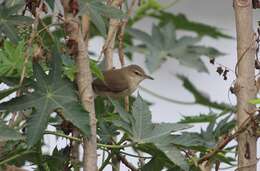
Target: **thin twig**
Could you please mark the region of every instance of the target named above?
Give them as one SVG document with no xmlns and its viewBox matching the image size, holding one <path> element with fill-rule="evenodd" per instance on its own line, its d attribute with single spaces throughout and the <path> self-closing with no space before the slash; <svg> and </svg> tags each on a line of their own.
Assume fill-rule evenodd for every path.
<svg viewBox="0 0 260 171">
<path fill-rule="evenodd" d="M 17 158 L 27 154 L 34 153 L 34 151 L 22 151 L 24 152 L 19 153 L 8 158 L 4 160 L 0 161 L 0 166 L 1 166 L 15 159 L 17 159 Z"/>
<path fill-rule="evenodd" d="M 253 120 L 255 120 L 257 116 L 251 117 L 253 116 L 248 116 L 248 117 L 234 133 L 229 135 L 225 136 L 220 140 L 218 142 L 214 149 L 208 153 L 198 160 L 198 163 L 202 163 L 207 160 L 208 160 L 224 148 L 228 143 L 234 139 L 240 134 L 246 130 L 250 125 L 249 123 Z M 233 131 L 232 129 L 231 133 Z"/>
<path fill-rule="evenodd" d="M 117 149 L 122 149 L 127 147 L 131 147 L 136 145 L 136 143 L 131 143 L 123 145 L 118 145 L 114 144 L 114 145 L 107 144 L 97 143 L 97 146 L 101 148 Z M 67 135 L 66 135 L 62 133 L 51 131 L 45 131 L 44 134 L 49 134 L 58 136 L 69 139 L 75 141 L 82 143 L 83 141 L 82 139 L 75 137 Z"/>
<path fill-rule="evenodd" d="M 104 52 L 105 58 L 106 59 L 105 62 L 106 70 L 113 68 L 113 52 L 115 43 L 115 39 L 120 25 L 120 20 L 116 19 L 110 19 L 109 23 L 109 27 L 108 31 L 107 38 L 102 49 L 100 57 Z M 123 0 L 114 0 L 111 5 L 112 6 L 118 8 L 122 6 Z"/>
<path fill-rule="evenodd" d="M 119 58 L 121 65 L 122 68 L 125 64 L 124 49 L 124 36 L 126 25 L 127 27 L 128 20 L 132 12 L 133 8 L 136 3 L 136 0 L 132 0 L 130 7 L 128 9 L 127 13 L 127 17 L 126 19 L 122 19 L 121 24 L 119 31 L 118 40 L 119 38 L 119 45 L 118 50 L 119 54 Z M 127 95 L 124 99 L 126 113 L 127 112 L 129 111 L 129 98 Z"/>
<path fill-rule="evenodd" d="M 38 7 L 36 7 L 36 12 L 34 21 L 32 31 L 30 35 L 30 37 L 28 41 L 27 46 L 25 53 L 24 61 L 21 73 L 19 82 L 19 86 L 22 86 L 25 76 L 27 67 L 26 68 L 28 61 L 29 63 L 30 53 L 30 49 L 31 51 L 33 41 L 37 34 L 37 29 L 39 22 L 39 17 L 42 7 L 43 3 L 41 0 Z M 13 112 L 13 114 L 10 120 L 9 125 L 12 126 L 15 120 L 17 113 L 18 112 Z M 21 90 L 18 90 L 16 94 L 16 96 L 20 96 L 21 94 Z"/>
</svg>

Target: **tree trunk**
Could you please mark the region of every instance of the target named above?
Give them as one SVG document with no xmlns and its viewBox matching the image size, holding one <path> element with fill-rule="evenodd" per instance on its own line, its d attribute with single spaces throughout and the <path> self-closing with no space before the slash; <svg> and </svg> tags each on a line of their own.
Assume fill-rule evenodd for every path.
<svg viewBox="0 0 260 171">
<path fill-rule="evenodd" d="M 83 145 L 84 152 L 83 157 L 83 171 L 97 171 L 97 151 L 96 120 L 94 102 L 94 94 L 92 88 L 92 74 L 90 68 L 90 63 L 88 55 L 87 38 L 87 34 L 89 23 L 87 16 L 83 16 L 83 33 L 82 31 L 79 18 L 72 12 L 76 12 L 77 10 L 72 8 L 73 6 L 69 4 L 69 0 L 61 0 L 61 5 L 62 3 L 64 9 L 65 25 L 65 30 L 69 38 L 70 45 L 68 48 L 70 53 L 74 56 L 77 69 L 77 75 L 76 80 L 79 91 L 79 95 L 83 106 L 85 110 L 89 111 L 90 121 L 91 133 L 88 138 L 84 138 Z M 74 8 L 77 7 L 77 1 L 73 1 L 74 5 Z"/>
<path fill-rule="evenodd" d="M 237 61 L 236 72 L 237 78 L 235 86 L 236 93 L 237 99 L 237 127 L 240 127 L 250 116 L 254 114 L 255 106 L 248 103 L 249 100 L 256 97 L 255 74 L 255 43 L 253 30 L 252 25 L 252 0 L 234 0 L 234 6 L 236 22 L 237 40 Z M 241 133 L 238 137 L 238 171 L 256 171 L 256 137 L 254 133 L 253 123 L 252 121 L 248 130 Z"/>
</svg>

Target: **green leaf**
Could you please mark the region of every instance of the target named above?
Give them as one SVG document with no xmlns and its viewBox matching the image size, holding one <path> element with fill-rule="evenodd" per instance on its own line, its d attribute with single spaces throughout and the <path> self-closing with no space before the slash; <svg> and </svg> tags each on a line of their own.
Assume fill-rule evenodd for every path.
<svg viewBox="0 0 260 171">
<path fill-rule="evenodd" d="M 147 105 L 140 96 L 138 96 L 133 104 L 132 110 L 132 114 L 134 118 L 134 123 L 132 123 L 133 140 L 139 143 L 151 143 L 156 142 L 162 138 L 169 135 L 173 132 L 180 130 L 187 129 L 185 128 L 189 128 L 192 126 L 185 124 L 167 123 L 153 124 L 151 121 L 151 113 Z"/>
<path fill-rule="evenodd" d="M 188 128 L 192 127 L 191 126 L 186 124 L 166 123 L 154 124 L 151 122 L 151 113 L 147 105 L 142 98 L 141 98 L 139 94 L 138 96 L 133 104 L 132 110 L 132 114 L 134 118 L 134 122 L 132 124 L 132 137 L 134 142 L 138 142 L 138 144 L 145 144 L 152 143 L 159 149 L 174 163 L 180 167 L 184 170 L 188 170 L 188 165 L 185 159 L 177 148 L 172 144 L 171 145 L 171 140 L 172 136 L 171 133 Z"/>
<path fill-rule="evenodd" d="M 24 66 L 25 44 L 23 41 L 17 43 L 19 44 L 15 45 L 9 41 L 5 40 L 3 49 L 0 49 L 0 65 L 1 63 L 0 72 L 0 76 L 9 77 L 19 77 L 21 74 L 22 70 Z M 26 66 L 26 75 L 31 74 L 32 70 L 32 67 L 30 62 L 28 62 Z"/>
<path fill-rule="evenodd" d="M 23 139 L 23 136 L 15 130 L 11 128 L 10 128 L 2 121 L 0 121 L 0 131 L 1 129 L 0 136 L 0 142 L 12 140 L 19 140 Z"/>
<path fill-rule="evenodd" d="M 106 30 L 106 25 L 101 15 L 100 15 L 95 11 L 91 9 L 89 9 L 89 13 L 91 21 L 96 27 L 104 38 L 106 36 L 107 28 Z"/>
<path fill-rule="evenodd" d="M 140 169 L 142 170 L 140 171 L 160 171 L 162 170 L 164 166 L 162 162 L 160 160 L 155 157 L 154 157 Z"/>
<path fill-rule="evenodd" d="M 53 11 L 54 9 L 54 4 L 55 0 L 45 0 L 45 1 L 49 6 Z"/>
<path fill-rule="evenodd" d="M 10 23 L 5 22 L 4 23 L 0 23 L 0 32 L 7 36 L 12 42 L 17 43 L 19 40 L 19 38 L 16 32 L 16 29 L 9 24 Z"/>
<path fill-rule="evenodd" d="M 177 59 L 182 65 L 192 68 L 200 72 L 209 72 L 203 62 L 202 63 L 201 56 L 213 57 L 212 56 L 216 57 L 224 54 L 215 49 L 211 47 L 200 46 L 196 45 L 201 39 L 200 37 L 194 37 L 184 36 L 178 39 L 176 37 L 176 29 L 172 23 L 167 23 L 161 27 L 153 25 L 151 35 L 139 30 L 135 29 L 127 29 L 128 33 L 135 38 L 142 41 L 143 44 L 139 45 L 139 47 L 144 45 L 144 52 L 146 55 L 146 65 L 150 72 L 152 72 L 159 68 L 162 62 L 169 57 Z M 140 48 L 132 48 L 132 50 L 140 50 Z"/>
<path fill-rule="evenodd" d="M 69 160 L 68 155 L 69 157 L 69 146 L 66 146 L 66 147 L 59 150 L 58 149 L 56 146 L 53 151 L 51 156 L 46 156 L 46 161 L 51 171 L 58 171 L 63 170 L 65 165 L 66 165 Z"/>
<path fill-rule="evenodd" d="M 218 28 L 202 23 L 191 21 L 183 14 L 175 14 L 164 11 L 160 11 L 158 12 L 150 13 L 149 16 L 159 19 L 161 25 L 164 25 L 170 22 L 174 24 L 176 27 L 176 29 L 184 30 L 189 31 L 195 32 L 200 36 L 209 36 L 213 38 L 232 38 L 231 36 L 224 33 Z"/>
<path fill-rule="evenodd" d="M 189 81 L 187 77 L 181 75 L 177 75 L 179 76 L 177 77 L 183 81 L 183 85 L 185 89 L 186 89 L 191 93 L 192 93 L 195 99 L 195 102 L 201 105 L 206 106 L 217 109 L 229 111 L 233 111 L 235 110 L 234 107 L 227 104 L 223 103 L 212 102 L 206 94 L 200 91 Z"/>
<path fill-rule="evenodd" d="M 188 171 L 189 170 L 189 166 L 185 158 L 181 153 L 179 149 L 174 146 L 170 144 L 165 144 L 161 143 L 163 144 L 158 144 L 157 146 L 160 150 L 164 152 L 167 157 L 174 163 L 178 166 L 185 171 Z M 167 141 L 165 138 L 164 141 Z"/>
<path fill-rule="evenodd" d="M 33 113 L 28 121 L 28 128 L 27 139 L 29 147 L 31 147 L 38 142 L 42 135 L 46 127 L 48 122 L 48 118 L 51 113 L 58 110 L 61 111 L 65 119 L 71 122 L 82 131 L 84 135 L 88 135 L 90 130 L 89 126 L 89 122 L 88 113 L 83 110 L 78 100 L 75 88 L 73 84 L 67 80 L 61 77 L 61 62 L 59 54 L 55 53 L 52 59 L 51 64 L 50 71 L 48 75 L 46 75 L 41 66 L 37 63 L 33 65 L 33 70 L 36 81 L 32 88 L 34 89 L 34 91 L 25 95 L 15 98 L 7 102 L 0 104 L 0 110 L 6 110 L 10 112 L 16 111 L 20 111 L 29 108 L 34 108 Z"/>
<path fill-rule="evenodd" d="M 16 30 L 16 26 L 24 24 L 31 24 L 33 20 L 29 17 L 28 16 L 16 15 L 17 11 L 22 8 L 24 4 L 16 4 L 10 7 L 5 6 L 3 2 L 1 5 L 0 3 L 0 37 L 2 37 L 2 34 L 8 37 L 13 43 L 17 43 L 19 41 L 19 37 Z"/>
<path fill-rule="evenodd" d="M 216 119 L 217 117 L 217 115 L 213 113 L 208 113 L 210 114 L 201 114 L 197 116 L 183 116 L 183 117 L 179 123 L 201 123 L 210 122 Z"/>
<path fill-rule="evenodd" d="M 176 145 L 184 147 L 204 147 L 205 149 L 206 144 L 204 139 L 203 138 L 199 133 L 188 132 L 184 132 L 180 135 L 176 135 L 174 139 L 173 137 L 171 142 Z"/>
<path fill-rule="evenodd" d="M 102 35 L 103 36 L 105 37 L 106 35 L 106 23 L 103 18 L 103 17 L 108 18 L 112 18 L 121 19 L 127 16 L 121 11 L 121 10 L 114 7 L 108 6 L 110 5 L 105 5 L 104 1 L 100 0 L 81 0 L 80 3 L 80 9 L 78 15 L 83 15 L 87 14 L 90 16 L 90 20 L 97 28 Z"/>
<path fill-rule="evenodd" d="M 8 96 L 19 89 L 19 86 L 15 86 L 17 87 L 13 87 L 6 89 L 0 91 L 0 100 Z"/>
<path fill-rule="evenodd" d="M 130 124 L 132 121 L 133 123 L 133 118 L 130 114 L 126 112 L 124 108 L 122 107 L 118 101 L 114 100 L 113 100 L 110 98 L 109 98 L 111 102 L 115 107 L 115 109 L 119 114 L 123 121 Z"/>
<path fill-rule="evenodd" d="M 74 80 L 76 75 L 77 69 L 76 65 L 75 64 L 74 60 L 72 60 L 69 56 L 63 55 L 61 56 L 62 60 L 64 73 L 72 82 Z M 90 60 L 90 68 L 93 75 L 98 78 L 102 80 L 104 79 L 103 73 L 102 72 L 97 65 L 97 62 L 93 60 Z"/>
<path fill-rule="evenodd" d="M 100 1 L 92 0 L 89 4 L 90 8 L 99 13 L 103 16 L 110 18 L 114 18 L 119 19 L 125 18 L 126 16 L 120 9 L 107 5 L 106 5 Z"/>
<path fill-rule="evenodd" d="M 95 62 L 92 60 L 90 60 L 90 68 L 93 74 L 98 78 L 102 80 L 104 80 L 104 77 L 102 72 L 97 65 L 96 62 Z"/>
</svg>

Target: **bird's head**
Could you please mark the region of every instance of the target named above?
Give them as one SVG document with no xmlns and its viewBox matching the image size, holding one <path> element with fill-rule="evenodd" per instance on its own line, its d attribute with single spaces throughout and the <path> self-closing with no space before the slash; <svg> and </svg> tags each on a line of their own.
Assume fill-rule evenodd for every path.
<svg viewBox="0 0 260 171">
<path fill-rule="evenodd" d="M 136 80 L 138 82 L 143 81 L 141 80 L 148 79 L 153 80 L 154 78 L 146 74 L 142 68 L 140 66 L 136 65 L 130 65 L 126 67 L 126 70 L 127 74 L 131 79 L 132 80 Z"/>
</svg>

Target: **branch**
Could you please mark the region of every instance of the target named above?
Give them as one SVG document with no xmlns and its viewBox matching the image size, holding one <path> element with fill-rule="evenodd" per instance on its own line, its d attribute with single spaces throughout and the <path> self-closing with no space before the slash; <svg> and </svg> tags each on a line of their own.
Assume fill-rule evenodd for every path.
<svg viewBox="0 0 260 171">
<path fill-rule="evenodd" d="M 244 122 L 234 133 L 223 137 L 218 143 L 213 150 L 208 153 L 198 160 L 199 165 L 200 164 L 210 159 L 220 151 L 231 141 L 237 137 L 247 129 L 251 124 L 250 124 L 251 122 L 256 120 L 257 116 L 257 115 L 253 117 L 252 116 L 248 116 L 248 117 Z M 232 129 L 231 133 L 233 131 Z"/>
<path fill-rule="evenodd" d="M 88 50 L 87 45 L 88 41 L 85 37 L 85 41 L 83 36 L 89 34 L 86 31 L 89 25 L 89 20 L 85 18 L 84 21 L 84 32 L 83 34 L 80 25 L 80 21 L 77 15 L 78 10 L 79 6 L 78 7 L 77 1 L 70 1 L 62 0 L 61 2 L 63 6 L 64 10 L 65 24 L 65 30 L 67 33 L 69 38 L 68 42 L 69 50 L 74 57 L 77 68 L 77 75 L 76 79 L 80 97 L 83 106 L 85 110 L 89 112 L 91 132 L 89 137 L 83 140 L 84 144 L 83 165 L 83 171 L 97 171 L 97 155 L 96 148 L 97 150 L 96 129 L 96 120 L 94 102 L 94 94 L 92 88 L 92 76 L 90 68 L 90 63 L 88 55 Z"/>
<path fill-rule="evenodd" d="M 122 163 L 132 171 L 139 171 L 139 169 L 135 167 L 132 163 L 128 162 L 128 161 L 125 156 L 119 154 L 118 157 L 121 162 L 122 160 Z"/>
<path fill-rule="evenodd" d="M 101 55 L 104 51 L 105 61 L 106 70 L 113 68 L 113 52 L 115 43 L 115 39 L 120 25 L 120 20 L 116 19 L 110 19 L 109 24 L 109 29 L 108 31 L 107 38 L 102 49 Z M 119 8 L 123 2 L 123 0 L 114 0 L 111 5 L 111 6 Z"/>
<path fill-rule="evenodd" d="M 0 166 L 1 166 L 9 162 L 22 156 L 27 154 L 34 153 L 34 151 L 25 151 L 21 152 L 10 157 L 4 160 L 0 161 Z"/>
<path fill-rule="evenodd" d="M 97 146 L 101 148 L 119 149 L 122 149 L 127 147 L 131 147 L 137 144 L 135 143 L 131 143 L 123 145 L 117 145 L 105 144 L 97 143 Z M 62 133 L 51 131 L 45 131 L 44 134 L 49 134 L 58 136 L 72 140 L 78 142 L 82 143 L 83 142 L 82 139 L 75 137 L 67 135 L 66 135 Z"/>
<path fill-rule="evenodd" d="M 35 14 L 35 18 L 32 27 L 32 31 L 30 35 L 29 39 L 27 43 L 27 48 L 26 48 L 24 60 L 21 73 L 19 82 L 19 86 L 21 86 L 23 83 L 25 76 L 27 67 L 26 67 L 30 57 L 30 53 L 32 46 L 33 41 L 37 34 L 37 29 L 39 22 L 39 17 L 42 7 L 43 3 L 41 0 L 38 7 L 36 7 Z M 9 122 L 9 126 L 11 126 L 12 127 L 16 118 L 16 116 L 18 112 L 13 112 L 13 114 Z M 17 97 L 21 95 L 21 90 L 18 90 L 16 94 Z"/>
<path fill-rule="evenodd" d="M 119 31 L 118 40 L 119 38 L 119 45 L 118 49 L 119 54 L 119 58 L 121 65 L 122 68 L 125 64 L 124 51 L 124 36 L 126 25 L 127 27 L 128 20 L 131 15 L 133 8 L 136 3 L 136 0 L 132 0 L 130 7 L 128 9 L 127 14 L 127 18 L 122 20 L 121 25 Z M 126 113 L 127 112 L 129 112 L 129 98 L 127 95 L 124 100 L 125 106 Z"/>
</svg>

